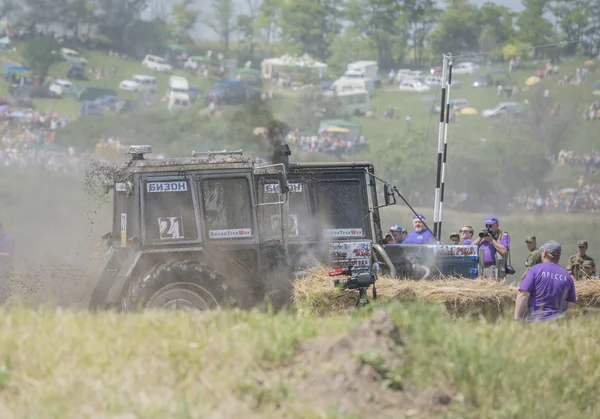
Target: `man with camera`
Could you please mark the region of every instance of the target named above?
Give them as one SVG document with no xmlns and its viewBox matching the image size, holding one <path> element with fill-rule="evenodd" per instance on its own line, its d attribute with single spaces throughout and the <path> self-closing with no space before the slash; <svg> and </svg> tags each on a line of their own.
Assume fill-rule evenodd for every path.
<svg viewBox="0 0 600 419">
<path fill-rule="evenodd" d="M 480 231 L 478 237 L 471 244 L 479 246 L 480 264 L 481 270 L 480 275 L 488 279 L 502 279 L 506 277 L 507 271 L 507 260 L 510 248 L 510 238 L 507 232 L 504 232 L 499 229 L 499 222 L 497 216 L 488 216 L 485 221 L 485 228 Z M 509 266 L 509 271 L 514 271 Z"/>
</svg>

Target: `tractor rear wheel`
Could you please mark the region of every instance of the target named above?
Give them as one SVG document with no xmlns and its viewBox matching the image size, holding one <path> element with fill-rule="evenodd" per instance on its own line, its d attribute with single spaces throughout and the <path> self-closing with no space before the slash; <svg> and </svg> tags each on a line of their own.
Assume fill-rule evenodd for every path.
<svg viewBox="0 0 600 419">
<path fill-rule="evenodd" d="M 237 305 L 237 301 L 231 288 L 227 286 L 225 278 L 214 272 L 211 268 L 197 262 L 176 260 L 160 264 L 131 284 L 122 304 L 126 310 L 146 309 L 183 310 L 214 310 L 226 307 L 233 307 Z"/>
</svg>

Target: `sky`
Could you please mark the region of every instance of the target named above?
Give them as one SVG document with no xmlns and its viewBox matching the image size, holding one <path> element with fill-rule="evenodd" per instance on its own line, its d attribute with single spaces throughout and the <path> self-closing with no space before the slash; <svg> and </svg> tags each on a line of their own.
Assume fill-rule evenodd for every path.
<svg viewBox="0 0 600 419">
<path fill-rule="evenodd" d="M 151 7 L 143 15 L 144 18 L 150 18 L 154 15 L 168 14 L 172 5 L 176 0 L 150 0 Z M 216 40 L 217 38 L 214 31 L 201 22 L 199 22 L 191 35 L 195 38 L 200 38 L 205 39 Z M 205 19 L 210 16 L 213 0 L 194 0 L 195 8 L 201 10 L 202 15 Z M 520 11 L 523 9 L 521 0 L 495 0 L 494 3 L 505 6 L 515 11 Z M 248 0 L 234 0 L 234 9 L 238 15 L 248 13 Z M 489 0 L 471 0 L 472 3 L 480 6 Z M 259 4 L 261 0 L 250 0 L 251 2 Z"/>
</svg>

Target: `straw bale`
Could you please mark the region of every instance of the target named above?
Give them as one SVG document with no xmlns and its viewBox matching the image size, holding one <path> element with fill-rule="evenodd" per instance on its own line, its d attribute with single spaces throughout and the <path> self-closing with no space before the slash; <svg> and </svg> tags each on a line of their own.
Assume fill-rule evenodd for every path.
<svg viewBox="0 0 600 419">
<path fill-rule="evenodd" d="M 479 279 L 474 280 L 450 278 L 439 280 L 424 281 L 400 280 L 389 277 L 380 277 L 376 282 L 378 302 L 383 303 L 395 300 L 405 301 L 412 300 L 434 302 L 444 304 L 449 313 L 454 316 L 462 316 L 466 315 L 493 319 L 513 311 L 517 286 L 501 282 Z M 314 269 L 304 278 L 296 280 L 294 284 L 294 300 L 296 308 L 302 312 L 320 314 L 342 314 L 353 310 L 358 296 L 357 291 L 338 298 L 334 298 L 341 293 L 333 285 L 333 278 L 326 274 L 332 269 L 321 266 Z M 579 307 L 600 309 L 600 281 L 577 281 L 576 286 Z M 371 289 L 368 296 L 372 300 Z"/>
</svg>

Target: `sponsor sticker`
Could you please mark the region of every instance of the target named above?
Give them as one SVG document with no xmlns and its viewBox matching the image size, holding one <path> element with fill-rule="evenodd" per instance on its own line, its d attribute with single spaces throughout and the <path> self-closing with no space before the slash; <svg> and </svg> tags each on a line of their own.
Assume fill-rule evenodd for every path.
<svg viewBox="0 0 600 419">
<path fill-rule="evenodd" d="M 169 181 L 167 182 L 149 182 L 145 185 L 147 185 L 147 192 L 151 193 L 164 192 L 183 192 L 188 190 L 186 181 Z"/>
<path fill-rule="evenodd" d="M 239 229 L 233 229 L 213 230 L 209 230 L 209 239 L 236 238 L 252 237 L 252 233 L 250 228 L 243 228 Z"/>
<path fill-rule="evenodd" d="M 280 193 L 280 191 L 279 184 L 265 184 L 264 187 L 265 193 L 273 194 L 274 193 Z M 302 192 L 302 184 L 300 183 L 288 183 L 289 191 L 292 193 L 298 193 Z"/>
<path fill-rule="evenodd" d="M 348 229 L 327 229 L 323 231 L 324 237 L 362 237 L 364 236 L 362 228 L 350 228 Z"/>
</svg>

